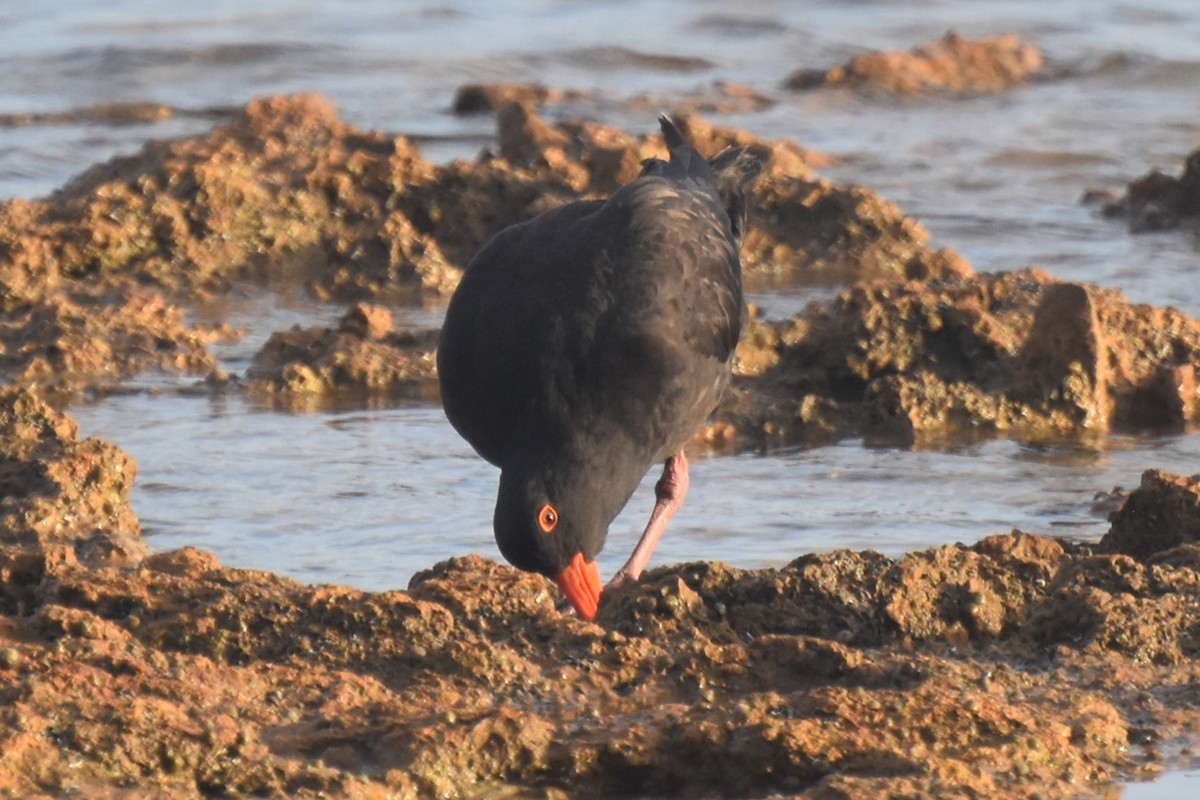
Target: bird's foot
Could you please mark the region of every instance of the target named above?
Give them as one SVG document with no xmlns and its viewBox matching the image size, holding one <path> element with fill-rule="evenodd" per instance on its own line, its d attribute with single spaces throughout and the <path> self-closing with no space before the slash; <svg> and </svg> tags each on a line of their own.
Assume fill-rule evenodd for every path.
<svg viewBox="0 0 1200 800">
<path fill-rule="evenodd" d="M 607 592 L 623 586 L 636 583 L 640 575 L 631 573 L 627 568 L 627 565 L 616 572 L 606 585 L 604 591 Z"/>
</svg>

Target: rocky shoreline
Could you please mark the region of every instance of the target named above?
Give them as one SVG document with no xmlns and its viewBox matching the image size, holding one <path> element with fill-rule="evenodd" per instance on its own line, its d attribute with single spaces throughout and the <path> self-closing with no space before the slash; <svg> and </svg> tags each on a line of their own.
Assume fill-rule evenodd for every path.
<svg viewBox="0 0 1200 800">
<path fill-rule="evenodd" d="M 388 304 L 444 301 L 473 251 L 496 230 L 564 201 L 605 194 L 631 177 L 662 143 L 590 122 L 546 123 L 535 109 L 558 95 L 480 90 L 468 110 L 496 113 L 496 145 L 471 162 L 431 165 L 407 139 L 353 128 L 317 95 L 259 99 L 204 137 L 147 144 L 140 153 L 95 166 L 46 199 L 0 202 L 0 478 L 0 796 L 599 797 L 628 793 L 706 797 L 1080 796 L 1196 758 L 1200 694 L 1200 479 L 1151 470 L 1111 517 L 1111 532 L 1095 546 L 1019 532 L 887 558 L 871 551 L 800 555 L 783 569 L 739 570 L 714 562 L 666 566 L 607 598 L 594 625 L 559 610 L 551 583 L 474 555 L 445 561 L 414 577 L 406 591 L 370 593 L 226 567 L 196 548 L 149 554 L 128 499 L 137 465 L 114 444 L 80 438 L 64 408 L 83 392 L 105 391 L 146 370 L 193 375 L 206 390 L 259 392 L 292 400 L 341 394 L 436 401 L 435 331 L 394 331 Z M 766 284 L 820 273 L 848 284 L 836 300 L 784 320 L 753 319 L 739 348 L 736 387 L 695 445 L 734 452 L 860 436 L 907 442 L 1002 434 L 1035 440 L 1131 431 L 1185 432 L 1199 416 L 1200 323 L 1173 309 L 1131 304 L 1115 289 L 1059 281 L 1040 269 L 978 275 L 958 253 L 931 249 L 922 225 L 868 189 L 820 179 L 821 156 L 788 141 L 768 141 L 685 114 L 678 120 L 705 153 L 734 142 L 755 149 L 768 167 L 754 194 L 745 254 L 747 280 Z M 281 280 L 300 282 L 315 298 L 347 307 L 337 325 L 275 332 L 243 376 L 224 373 L 210 345 L 241 333 L 229 324 L 189 325 L 188 305 L 227 292 L 268 292 Z"/>
<path fill-rule="evenodd" d="M 753 797 L 772 792 L 817 797 L 906 795 L 1072 798 L 1118 778 L 1147 777 L 1164 764 L 1191 759 L 1200 727 L 1200 480 L 1150 470 L 1112 518 L 1112 531 L 1095 547 L 1019 532 L 887 558 L 871 551 L 801 556 L 782 569 L 739 570 L 714 562 L 655 568 L 641 583 L 608 595 L 594 624 L 561 610 L 549 582 L 477 556 L 451 559 L 415 576 L 406 591 L 371 593 L 335 586 L 306 586 L 265 572 L 225 568 L 210 554 L 192 548 L 147 554 L 128 502 L 134 462 L 112 444 L 78 439 L 70 419 L 23 389 L 0 392 L 0 437 L 6 464 L 5 528 L 0 553 L 0 791 L 7 796 L 104 796 L 601 797 L 623 794 Z"/>
</svg>

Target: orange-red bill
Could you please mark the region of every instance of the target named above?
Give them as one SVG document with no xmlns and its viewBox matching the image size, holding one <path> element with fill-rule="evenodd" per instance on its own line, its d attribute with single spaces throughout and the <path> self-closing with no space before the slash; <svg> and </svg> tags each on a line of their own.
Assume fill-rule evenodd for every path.
<svg viewBox="0 0 1200 800">
<path fill-rule="evenodd" d="M 589 621 L 594 620 L 598 608 L 602 587 L 598 567 L 594 561 L 587 561 L 581 553 L 576 553 L 566 568 L 554 580 L 568 600 L 582 618 Z"/>
</svg>

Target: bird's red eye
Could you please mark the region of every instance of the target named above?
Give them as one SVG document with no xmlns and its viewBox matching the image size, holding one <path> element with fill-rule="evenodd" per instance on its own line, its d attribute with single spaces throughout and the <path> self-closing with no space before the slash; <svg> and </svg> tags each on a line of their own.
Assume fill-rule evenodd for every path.
<svg viewBox="0 0 1200 800">
<path fill-rule="evenodd" d="M 539 526 L 543 532 L 548 534 L 552 532 L 558 523 L 559 515 L 555 508 L 550 503 L 545 503 L 540 510 L 537 518 Z"/>
</svg>

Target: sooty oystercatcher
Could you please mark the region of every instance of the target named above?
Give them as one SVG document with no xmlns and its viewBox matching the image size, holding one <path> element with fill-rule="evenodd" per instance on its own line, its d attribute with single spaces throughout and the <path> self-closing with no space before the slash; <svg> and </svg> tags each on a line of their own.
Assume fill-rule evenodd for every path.
<svg viewBox="0 0 1200 800">
<path fill-rule="evenodd" d="M 444 410 L 451 423 L 482 457 L 501 469 L 493 529 L 501 552 L 513 566 L 552 577 L 582 618 L 594 619 L 602 587 L 594 558 L 603 545 L 610 525 L 653 463 L 666 460 L 650 520 L 632 555 L 609 586 L 637 579 L 688 488 L 688 467 L 682 448 L 715 407 L 730 379 L 730 364 L 744 315 L 739 250 L 745 223 L 745 190 L 762 169 L 759 161 L 742 148 L 729 148 L 707 162 L 665 115 L 659 119 L 671 160 L 647 159 L 639 176 L 605 200 L 576 201 L 499 232 L 473 257 L 447 309 L 437 359 Z"/>
</svg>

